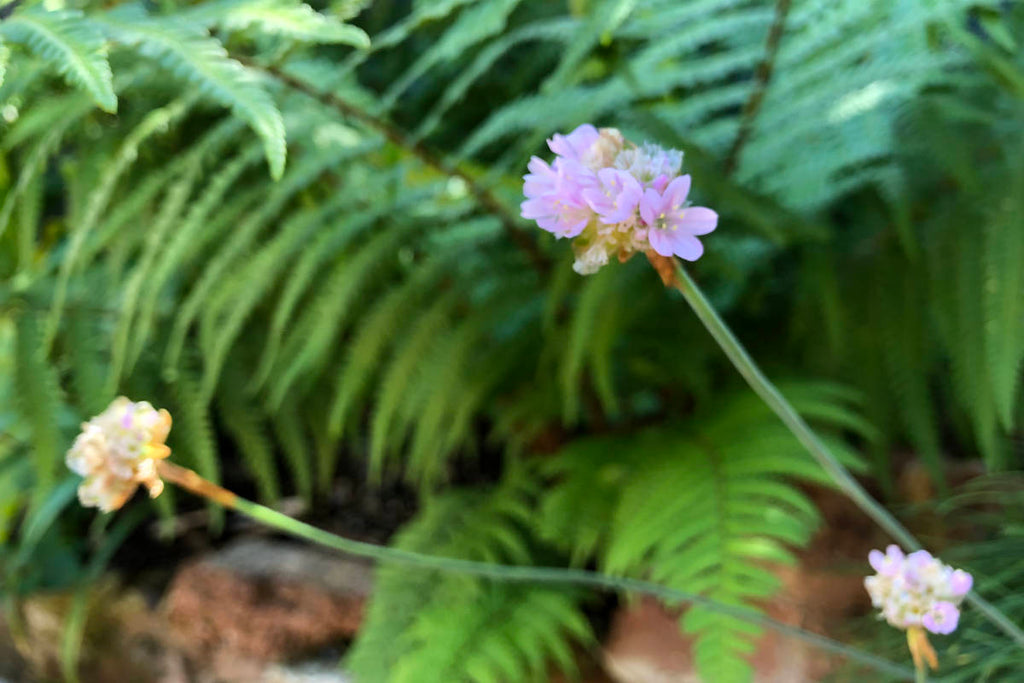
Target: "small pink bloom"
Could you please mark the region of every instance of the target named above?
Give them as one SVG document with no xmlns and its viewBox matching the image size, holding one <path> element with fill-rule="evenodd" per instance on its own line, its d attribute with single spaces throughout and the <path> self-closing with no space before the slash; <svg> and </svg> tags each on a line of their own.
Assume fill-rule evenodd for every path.
<svg viewBox="0 0 1024 683">
<path fill-rule="evenodd" d="M 600 218 L 601 222 L 609 225 L 625 222 L 635 217 L 636 209 L 644 193 L 639 181 L 627 172 L 605 167 L 597 172 L 599 182 L 598 186 L 584 190 L 582 195 L 586 202 Z"/>
<path fill-rule="evenodd" d="M 900 572 L 905 557 L 901 549 L 895 545 L 889 545 L 886 550 L 885 554 L 878 550 L 872 550 L 869 554 L 869 562 L 878 574 L 886 576 L 894 576 Z"/>
<path fill-rule="evenodd" d="M 942 601 L 936 603 L 929 612 L 925 614 L 921 620 L 921 624 L 930 632 L 944 635 L 952 633 L 957 627 L 960 614 L 956 606 L 949 602 Z"/>
<path fill-rule="evenodd" d="M 964 597 L 969 593 L 973 585 L 973 577 L 968 573 L 957 568 L 952 574 L 950 578 L 950 585 L 951 593 L 956 597 Z"/>
<path fill-rule="evenodd" d="M 655 188 L 648 188 L 639 202 L 640 216 L 649 227 L 648 240 L 654 251 L 663 256 L 675 255 L 690 261 L 696 261 L 703 253 L 703 246 L 696 236 L 712 233 L 717 224 L 717 213 L 705 207 L 686 207 L 685 203 L 692 181 L 688 174 L 674 179 L 660 194 Z"/>
<path fill-rule="evenodd" d="M 583 199 L 582 194 L 585 189 L 595 186 L 597 181 L 592 172 L 575 161 L 558 158 L 550 166 L 537 157 L 532 157 L 528 168 L 532 172 L 524 177 L 524 194 L 528 199 L 521 203 L 521 215 L 525 218 L 535 220 L 539 227 L 560 237 L 572 238 L 580 234 L 594 215 Z"/>
<path fill-rule="evenodd" d="M 552 193 L 557 190 L 558 172 L 537 156 L 532 156 L 528 166 L 530 173 L 524 176 L 524 194 L 528 199 Z"/>
<path fill-rule="evenodd" d="M 547 143 L 552 152 L 564 158 L 580 162 L 592 145 L 597 142 L 600 137 L 598 130 L 592 125 L 584 123 L 567 135 L 555 134 Z"/>
</svg>

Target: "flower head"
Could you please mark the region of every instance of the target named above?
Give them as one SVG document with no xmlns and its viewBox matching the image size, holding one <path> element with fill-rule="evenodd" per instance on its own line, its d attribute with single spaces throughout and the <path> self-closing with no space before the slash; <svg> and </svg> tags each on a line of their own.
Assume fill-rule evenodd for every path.
<svg viewBox="0 0 1024 683">
<path fill-rule="evenodd" d="M 152 498 L 158 496 L 164 487 L 157 473 L 156 461 L 167 457 L 171 450 L 164 444 L 171 426 L 171 417 L 166 410 L 156 410 L 147 402 L 134 402 L 120 396 L 102 413 L 82 425 L 82 431 L 75 440 L 66 457 L 66 464 L 72 471 L 84 477 L 78 491 L 79 500 L 84 506 L 97 507 L 106 513 L 120 508 L 141 484 L 146 486 Z"/>
<path fill-rule="evenodd" d="M 946 565 L 926 551 L 920 550 L 905 556 L 899 547 L 890 544 L 885 553 L 873 549 L 869 555 L 869 562 L 878 574 L 865 578 L 865 586 L 875 607 L 880 609 L 882 617 L 894 627 L 904 629 L 923 628 L 935 634 L 947 634 L 956 629 L 959 617 L 959 606 L 974 583 L 970 574 Z"/>
<path fill-rule="evenodd" d="M 556 157 L 550 164 L 534 156 L 528 166 L 530 173 L 524 176 L 524 195 L 521 216 L 536 221 L 539 227 L 560 237 L 574 238 L 575 270 L 582 274 L 595 273 L 614 256 L 623 262 L 637 252 L 695 260 L 703 254 L 703 247 L 698 237 L 715 230 L 718 215 L 709 208 L 687 206 L 691 176 L 680 174 L 683 156 L 679 150 L 670 150 L 648 143 L 638 146 L 626 141 L 618 130 L 583 124 L 567 135 L 555 134 L 547 144 Z"/>
</svg>

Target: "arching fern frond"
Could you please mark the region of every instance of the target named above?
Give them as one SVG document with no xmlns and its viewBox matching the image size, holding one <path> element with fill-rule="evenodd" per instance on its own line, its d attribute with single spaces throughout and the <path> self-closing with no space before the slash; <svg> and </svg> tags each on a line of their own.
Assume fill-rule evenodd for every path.
<svg viewBox="0 0 1024 683">
<path fill-rule="evenodd" d="M 51 68 L 61 74 L 71 85 L 85 90 L 100 108 L 112 114 L 117 111 L 117 98 L 114 91 L 112 73 L 107 57 L 107 47 L 102 32 L 78 10 L 44 10 L 35 6 L 18 12 L 0 24 L 0 37 L 9 42 L 25 45 Z"/>
<path fill-rule="evenodd" d="M 242 31 L 253 28 L 262 33 L 290 38 L 302 43 L 344 44 L 362 48 L 369 47 L 369 38 L 362 29 L 318 12 L 300 0 L 221 0 L 196 6 L 176 15 L 184 20 L 209 27 L 217 27 L 229 32 Z"/>
<path fill-rule="evenodd" d="M 547 681 L 549 664 L 571 673 L 575 667 L 569 643 L 588 643 L 593 637 L 579 607 L 580 595 L 573 590 L 484 582 L 463 577 L 437 576 L 388 566 L 378 570 L 378 587 L 357 640 L 345 663 L 359 679 L 393 683 L 471 681 Z M 488 492 L 452 492 L 429 501 L 417 518 L 400 531 L 394 546 L 452 557 L 517 563 L 530 562 L 533 555 L 519 525 L 530 517 L 531 484 L 514 479 Z"/>
<path fill-rule="evenodd" d="M 800 480 L 828 484 L 828 477 L 756 397 L 745 395 L 707 407 L 680 429 L 656 429 L 626 437 L 603 437 L 582 440 L 564 449 L 544 467 L 555 484 L 543 501 L 543 536 L 571 554 L 577 564 L 592 556 L 608 573 L 640 576 L 678 588 L 699 592 L 727 604 L 748 605 L 770 597 L 780 585 L 770 566 L 794 562 L 792 549 L 805 545 L 819 519 L 812 502 L 794 484 Z M 696 635 L 695 656 L 700 672 L 717 681 L 747 681 L 752 671 L 744 656 L 752 652 L 756 629 L 715 612 L 692 606 L 682 617 L 681 628 Z M 793 386 L 786 393 L 813 421 L 846 429 L 859 423 L 843 399 L 828 387 Z M 849 448 L 833 438 L 830 443 L 851 463 L 857 462 Z"/>
<path fill-rule="evenodd" d="M 278 178 L 283 174 L 286 154 L 285 128 L 281 113 L 257 76 L 237 61 L 229 57 L 222 45 L 192 24 L 170 18 L 152 18 L 138 6 L 125 6 L 97 17 L 96 22 L 116 39 L 135 48 L 144 56 L 155 60 L 176 76 L 183 79 L 203 95 L 222 105 L 229 107 L 261 137 L 272 177 Z"/>
</svg>

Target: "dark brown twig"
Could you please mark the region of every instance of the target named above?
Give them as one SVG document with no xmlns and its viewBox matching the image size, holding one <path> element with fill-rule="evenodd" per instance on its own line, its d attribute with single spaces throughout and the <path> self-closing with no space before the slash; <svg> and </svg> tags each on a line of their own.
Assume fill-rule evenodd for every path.
<svg viewBox="0 0 1024 683">
<path fill-rule="evenodd" d="M 11 16 L 21 3 L 23 0 L 13 0 L 13 1 L 0 7 L 0 21 L 5 20 Z"/>
<path fill-rule="evenodd" d="M 774 70 L 775 61 L 791 5 L 791 0 L 777 0 L 772 24 L 769 30 L 765 46 L 765 53 L 755 72 L 754 87 L 743 108 L 738 132 L 724 163 L 724 171 L 726 175 L 731 175 L 738 165 L 742 151 L 751 134 L 754 122 L 759 112 Z"/>
<path fill-rule="evenodd" d="M 353 105 L 333 93 L 319 91 L 300 79 L 294 77 L 273 66 L 261 66 L 243 58 L 237 58 L 248 66 L 263 70 L 285 85 L 375 129 L 393 144 L 407 150 L 427 165 L 444 174 L 462 180 L 481 207 L 499 219 L 507 236 L 523 250 L 537 269 L 544 274 L 550 269 L 550 261 L 538 247 L 536 242 L 501 201 L 488 189 L 479 185 L 474 177 L 461 168 L 448 162 L 420 142 L 412 140 L 407 133 L 387 120 L 380 118 Z"/>
</svg>

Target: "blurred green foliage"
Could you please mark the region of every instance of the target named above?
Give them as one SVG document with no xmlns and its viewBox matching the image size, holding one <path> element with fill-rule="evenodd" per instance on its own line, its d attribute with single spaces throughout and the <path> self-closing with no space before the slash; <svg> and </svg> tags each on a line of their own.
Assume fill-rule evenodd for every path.
<svg viewBox="0 0 1024 683">
<path fill-rule="evenodd" d="M 824 477 L 743 389 L 700 326 L 639 258 L 583 280 L 571 272 L 569 249 L 517 218 L 521 173 L 549 135 L 588 121 L 684 150 L 699 200 L 723 216 L 695 272 L 770 375 L 794 378 L 789 394 L 856 464 L 858 448 L 891 493 L 892 453 L 908 448 L 925 458 L 938 482 L 947 457 L 982 457 L 992 471 L 1019 468 L 1024 403 L 1019 394 L 1024 338 L 1024 166 L 1017 151 L 1024 91 L 1019 36 L 1024 13 L 996 0 L 580 0 L 382 0 L 303 4 L 297 0 L 162 1 L 119 5 L 85 1 L 20 5 L 0 25 L 0 467 L 0 526 L 6 595 L 83 582 L 112 551 L 102 524 L 77 507 L 61 460 L 78 424 L 121 393 L 171 410 L 174 457 L 214 481 L 241 468 L 266 503 L 293 492 L 316 506 L 329 493 L 341 464 L 375 483 L 400 478 L 417 490 L 423 512 L 395 540 L 401 546 L 476 559 L 579 565 L 658 580 L 740 604 L 770 595 L 777 586 L 763 562 L 789 562 L 817 525 L 817 514 L 795 484 Z M 367 681 L 544 681 L 550 665 L 572 669 L 571 645 L 592 641 L 579 594 L 453 579 L 432 581 L 389 569 L 349 663 Z M 697 662 L 713 681 L 746 680 L 752 632 L 734 621 L 693 609 L 681 626 L 698 634 Z M 480 623 L 494 626 L 488 639 L 471 637 Z"/>
</svg>

